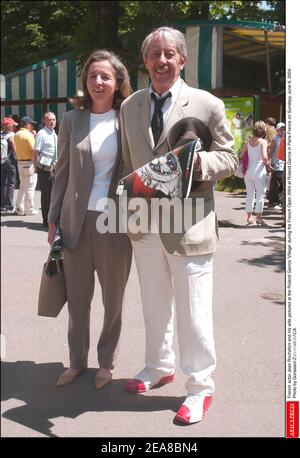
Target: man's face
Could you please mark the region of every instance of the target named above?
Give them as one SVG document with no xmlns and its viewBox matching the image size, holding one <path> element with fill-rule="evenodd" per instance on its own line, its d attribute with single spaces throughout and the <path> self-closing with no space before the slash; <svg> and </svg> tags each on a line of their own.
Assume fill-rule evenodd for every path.
<svg viewBox="0 0 300 458">
<path fill-rule="evenodd" d="M 284 137 L 285 135 L 285 127 L 281 127 L 281 128 L 277 130 L 279 136 Z"/>
<path fill-rule="evenodd" d="M 56 119 L 55 115 L 50 114 L 44 117 L 44 125 L 51 130 L 53 130 L 55 128 L 56 124 Z"/>
<path fill-rule="evenodd" d="M 158 38 L 154 38 L 150 44 L 147 55 L 144 59 L 145 65 L 149 73 L 152 83 L 153 89 L 160 95 L 170 89 L 179 77 L 181 71 L 184 67 L 186 63 L 186 58 L 181 57 L 173 40 L 168 41 Z"/>
</svg>

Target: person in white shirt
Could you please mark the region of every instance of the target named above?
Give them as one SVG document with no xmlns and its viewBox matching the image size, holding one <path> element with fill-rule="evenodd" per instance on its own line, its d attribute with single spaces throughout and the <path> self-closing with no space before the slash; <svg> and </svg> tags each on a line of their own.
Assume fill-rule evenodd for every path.
<svg viewBox="0 0 300 458">
<path fill-rule="evenodd" d="M 52 112 L 46 112 L 43 119 L 44 126 L 45 127 L 38 132 L 35 138 L 35 144 L 33 154 L 33 162 L 36 168 L 41 192 L 41 203 L 43 223 L 43 227 L 48 227 L 48 213 L 49 209 L 54 176 L 54 169 L 57 158 L 57 136 L 55 131 L 56 121 L 56 115 Z"/>
<path fill-rule="evenodd" d="M 95 388 L 100 389 L 111 381 L 117 347 L 121 330 L 123 296 L 130 270 L 132 252 L 130 242 L 126 234 L 107 232 L 103 233 L 97 230 L 97 220 L 105 213 L 109 216 L 106 200 L 115 198 L 122 165 L 120 132 L 118 115 L 121 102 L 131 93 L 128 73 L 125 67 L 116 55 L 106 50 L 97 50 L 87 60 L 82 71 L 83 95 L 82 101 L 83 109 L 78 108 L 65 113 L 61 121 L 58 138 L 58 159 L 55 169 L 55 178 L 48 217 L 49 226 L 48 241 L 52 245 L 58 223 L 62 232 L 64 247 L 64 272 L 68 299 L 69 315 L 69 326 L 68 335 L 70 358 L 70 366 L 60 376 L 56 385 L 61 386 L 74 382 L 87 367 L 89 346 L 90 310 L 94 289 L 94 275 L 96 270 L 101 287 L 104 310 L 103 324 L 97 347 L 99 368 L 95 375 Z"/>
</svg>

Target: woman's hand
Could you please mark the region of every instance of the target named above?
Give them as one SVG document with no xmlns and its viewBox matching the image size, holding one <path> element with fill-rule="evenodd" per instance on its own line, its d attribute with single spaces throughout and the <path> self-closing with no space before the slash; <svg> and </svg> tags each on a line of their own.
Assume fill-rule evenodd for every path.
<svg viewBox="0 0 300 458">
<path fill-rule="evenodd" d="M 49 223 L 48 226 L 48 243 L 52 246 L 54 239 L 57 227 L 56 224 L 52 223 Z"/>
</svg>

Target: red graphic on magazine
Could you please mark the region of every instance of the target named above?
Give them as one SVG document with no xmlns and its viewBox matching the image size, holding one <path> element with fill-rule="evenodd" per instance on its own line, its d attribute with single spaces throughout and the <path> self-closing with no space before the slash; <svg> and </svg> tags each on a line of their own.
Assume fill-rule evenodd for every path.
<svg viewBox="0 0 300 458">
<path fill-rule="evenodd" d="M 193 176 L 194 153 L 196 148 L 201 149 L 202 144 L 200 139 L 196 139 L 169 152 L 165 155 L 155 158 L 150 162 L 129 174 L 120 181 L 117 190 L 117 194 L 121 195 L 126 191 L 128 197 L 141 197 L 148 198 L 159 197 L 157 198 L 166 197 L 172 198 L 176 197 L 187 198 L 190 192 Z"/>
</svg>

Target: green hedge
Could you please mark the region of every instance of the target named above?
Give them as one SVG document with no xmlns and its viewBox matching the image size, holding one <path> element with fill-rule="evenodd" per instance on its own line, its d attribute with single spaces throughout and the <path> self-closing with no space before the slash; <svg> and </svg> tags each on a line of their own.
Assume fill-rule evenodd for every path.
<svg viewBox="0 0 300 458">
<path fill-rule="evenodd" d="M 233 191 L 245 190 L 245 186 L 244 179 L 236 177 L 235 175 L 232 176 L 224 179 L 217 182 L 216 185 L 215 189 L 218 191 L 235 192 Z"/>
</svg>

